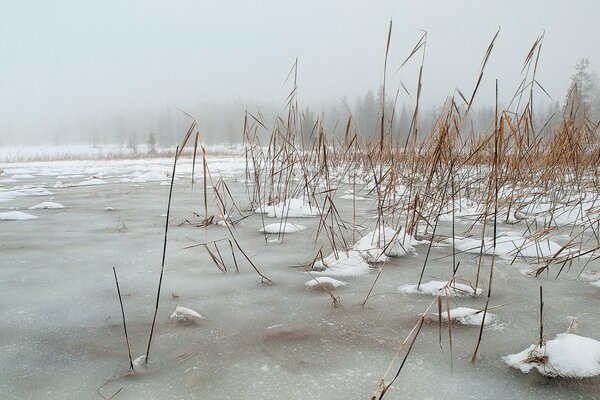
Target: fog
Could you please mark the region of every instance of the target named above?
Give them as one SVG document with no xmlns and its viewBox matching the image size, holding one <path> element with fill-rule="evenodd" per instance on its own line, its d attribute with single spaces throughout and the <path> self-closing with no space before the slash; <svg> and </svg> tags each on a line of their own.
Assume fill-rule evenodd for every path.
<svg viewBox="0 0 600 400">
<path fill-rule="evenodd" d="M 229 2 L 165 1 L 97 2 L 67 1 L 56 2 L 34 1 L 4 2 L 0 16 L 0 94 L 0 145 L 31 143 L 124 143 L 131 139 L 142 143 L 154 131 L 164 145 L 172 143 L 184 133 L 189 120 L 178 108 L 194 116 L 206 141 L 232 142 L 240 139 L 244 110 L 263 113 L 269 118 L 283 110 L 292 87 L 287 75 L 298 58 L 298 101 L 303 110 L 308 106 L 317 116 L 323 115 L 333 127 L 348 106 L 351 110 L 370 90 L 376 94 L 383 78 L 383 64 L 389 21 L 394 21 L 388 65 L 388 94 L 399 90 L 398 107 L 412 107 L 416 93 L 419 57 L 413 58 L 402 70 L 398 69 L 423 33 L 427 32 L 422 102 L 424 108 L 435 109 L 458 88 L 465 93 L 473 92 L 486 48 L 499 27 L 500 32 L 474 104 L 482 111 L 494 104 L 494 80 L 499 79 L 499 101 L 509 102 L 522 79 L 523 62 L 536 39 L 545 34 L 536 78 L 549 96 L 538 90 L 536 104 L 549 105 L 563 102 L 576 62 L 589 57 L 591 70 L 599 69 L 600 55 L 595 42 L 599 36 L 596 20 L 600 7 L 596 1 L 581 1 L 571 5 L 561 1 L 450 2 L 356 1 L 332 2 L 306 1 L 299 3 L 270 1 Z"/>
</svg>

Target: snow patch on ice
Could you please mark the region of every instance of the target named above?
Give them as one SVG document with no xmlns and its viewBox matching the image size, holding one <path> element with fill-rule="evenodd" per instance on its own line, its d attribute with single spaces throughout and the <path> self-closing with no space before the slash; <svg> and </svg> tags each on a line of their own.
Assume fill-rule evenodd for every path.
<svg viewBox="0 0 600 400">
<path fill-rule="evenodd" d="M 306 229 L 306 226 L 301 225 L 290 222 L 275 223 L 267 225 L 259 230 L 259 232 L 264 233 L 270 234 L 287 233 L 293 233 L 302 231 Z"/>
<path fill-rule="evenodd" d="M 503 361 L 509 365 L 525 373 L 535 369 L 545 376 L 552 377 L 575 378 L 587 378 L 600 375 L 600 342 L 590 338 L 568 333 L 559 334 L 552 340 L 547 341 L 544 345 L 534 344 L 521 352 L 502 357 Z"/>
<path fill-rule="evenodd" d="M 311 205 L 305 202 L 301 199 L 288 199 L 287 201 L 274 205 L 263 205 L 255 210 L 255 213 L 265 214 L 270 218 L 279 218 L 283 217 L 294 218 L 304 218 L 315 217 L 321 214 L 321 210 L 315 205 Z"/>
<path fill-rule="evenodd" d="M 91 178 L 93 179 L 86 180 L 79 183 L 78 182 L 78 186 L 85 186 L 102 185 L 107 184 L 107 182 L 101 179 L 97 178 Z"/>
<path fill-rule="evenodd" d="M 336 253 L 333 253 L 323 259 L 316 262 L 313 267 L 314 272 L 312 272 L 313 275 L 346 276 L 357 276 L 369 274 L 371 268 L 368 263 L 365 262 L 358 251 L 351 250 L 347 252 L 340 251 Z"/>
<path fill-rule="evenodd" d="M 189 308 L 177 306 L 175 310 L 171 315 L 170 318 L 179 321 L 184 321 L 189 322 L 196 321 L 200 319 L 206 319 L 202 315 L 195 311 Z"/>
<path fill-rule="evenodd" d="M 466 325 L 474 325 L 479 326 L 482 324 L 484 311 L 465 307 L 458 307 L 450 310 L 450 319 L 455 323 Z M 485 321 L 484 325 L 487 325 L 491 323 L 496 319 L 496 315 L 488 312 L 485 316 Z M 442 317 L 442 321 L 447 322 L 448 320 L 448 312 L 442 312 L 441 317 Z M 437 317 L 440 314 L 434 313 Z"/>
<path fill-rule="evenodd" d="M 498 256 L 514 256 L 516 255 L 528 258 L 551 257 L 558 253 L 563 247 L 550 239 L 534 240 L 512 234 L 499 234 L 496 239 L 496 245 L 495 254 Z M 481 247 L 481 239 L 467 238 L 455 238 L 456 249 L 462 252 L 479 254 Z M 494 254 L 493 244 L 494 244 L 493 238 L 488 237 L 484 239 L 484 245 L 483 254 L 490 255 Z M 569 249 L 563 249 L 561 254 L 569 254 Z M 452 243 L 451 237 L 447 242 Z"/>
<path fill-rule="evenodd" d="M 360 252 L 361 256 L 368 262 L 383 262 L 387 260 L 387 257 L 398 257 L 406 255 L 409 252 L 414 252 L 414 248 L 411 243 L 417 242 L 409 236 L 401 235 L 393 229 L 388 227 L 380 227 L 379 229 L 370 232 L 362 238 L 355 244 L 354 249 Z"/>
<path fill-rule="evenodd" d="M 54 202 L 43 202 L 41 203 L 31 207 L 28 208 L 32 210 L 37 209 L 61 209 L 66 208 L 62 204 Z"/>
<path fill-rule="evenodd" d="M 413 294 L 426 294 L 434 296 L 438 295 L 452 297 L 458 297 L 475 295 L 479 295 L 483 292 L 480 288 L 474 289 L 467 285 L 454 282 L 455 283 L 450 283 L 447 281 L 434 281 L 423 283 L 419 286 L 416 284 L 409 284 L 401 286 L 397 289 L 400 293 Z"/>
<path fill-rule="evenodd" d="M 39 217 L 33 215 L 18 211 L 9 211 L 11 212 L 6 212 L 0 213 L 0 220 L 9 221 L 20 221 L 38 219 Z"/>
<path fill-rule="evenodd" d="M 342 287 L 348 285 L 348 283 L 344 281 L 337 280 L 333 278 L 329 277 L 317 277 L 310 280 L 305 283 L 305 286 L 311 289 L 316 290 L 324 290 L 323 287 L 324 287 L 328 290 L 333 290 L 339 287 Z"/>
</svg>

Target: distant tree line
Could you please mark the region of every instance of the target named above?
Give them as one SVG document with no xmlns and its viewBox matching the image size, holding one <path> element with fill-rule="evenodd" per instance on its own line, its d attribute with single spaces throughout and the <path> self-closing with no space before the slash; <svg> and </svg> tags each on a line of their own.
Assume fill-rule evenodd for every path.
<svg viewBox="0 0 600 400">
<path fill-rule="evenodd" d="M 173 146 L 180 140 L 190 123 L 189 114 L 197 119 L 202 139 L 204 143 L 238 143 L 242 141 L 244 118 L 246 110 L 264 121 L 266 126 L 273 126 L 277 116 L 285 113 L 285 105 L 281 103 L 263 103 L 240 100 L 220 103 L 204 101 L 182 111 L 176 108 L 165 108 L 161 110 L 143 110 L 135 112 L 99 115 L 67 121 L 61 120 L 55 122 L 46 141 L 56 145 L 69 143 L 118 144 L 134 148 L 141 144 L 147 144 L 152 150 L 159 146 Z M 304 142 L 308 144 L 312 136 L 319 134 L 318 129 L 322 129 L 329 136 L 343 136 L 350 116 L 353 131 L 364 137 L 377 138 L 381 130 L 381 113 L 384 112 L 384 131 L 401 140 L 406 138 L 411 127 L 415 104 L 397 101 L 395 93 L 383 100 L 381 86 L 377 91 L 369 90 L 351 102 L 345 97 L 336 104 L 321 106 L 304 106 L 299 109 L 300 133 Z M 548 98 L 534 106 L 534 125 L 550 127 L 561 120 L 563 112 L 576 112 L 578 116 L 584 116 L 593 124 L 598 124 L 600 117 L 600 86 L 597 74 L 589 69 L 589 59 L 582 59 L 576 65 L 569 90 L 562 103 Z M 493 127 L 494 109 L 492 105 L 474 106 L 464 127 L 466 133 L 484 134 Z M 420 107 L 416 123 L 417 131 L 422 136 L 431 129 L 441 111 L 440 107 Z M 0 123 L 0 146 L 23 142 L 23 135 L 13 131 L 9 123 Z"/>
</svg>

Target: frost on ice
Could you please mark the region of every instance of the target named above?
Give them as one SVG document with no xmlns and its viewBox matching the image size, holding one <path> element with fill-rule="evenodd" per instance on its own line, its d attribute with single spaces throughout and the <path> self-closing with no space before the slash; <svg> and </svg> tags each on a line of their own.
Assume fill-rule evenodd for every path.
<svg viewBox="0 0 600 400">
<path fill-rule="evenodd" d="M 475 295 L 479 295 L 483 292 L 480 288 L 474 289 L 467 285 L 454 282 L 451 283 L 447 281 L 429 281 L 431 282 L 423 283 L 419 286 L 416 284 L 409 284 L 401 286 L 397 289 L 400 293 L 413 294 L 426 294 L 434 296 L 440 295 L 450 297 L 458 297 Z"/>
<path fill-rule="evenodd" d="M 333 290 L 339 287 L 342 287 L 348 285 L 348 283 L 344 281 L 337 280 L 333 278 L 329 277 L 317 277 L 310 280 L 305 283 L 305 286 L 311 289 L 316 290 L 324 290 L 323 287 L 324 287 L 328 290 Z"/>
<path fill-rule="evenodd" d="M 525 373 L 529 372 L 533 369 L 538 370 L 542 375 L 550 377 L 575 378 L 587 378 L 600 375 L 600 342 L 590 338 L 568 333 L 557 334 L 555 339 L 547 341 L 542 346 L 534 344 L 519 353 L 507 355 L 502 358 L 505 363 Z"/>
<path fill-rule="evenodd" d="M 196 322 L 201 319 L 206 319 L 202 315 L 195 311 L 191 309 L 184 307 L 178 306 L 175 310 L 171 315 L 170 318 L 179 321 L 192 322 Z"/>
</svg>

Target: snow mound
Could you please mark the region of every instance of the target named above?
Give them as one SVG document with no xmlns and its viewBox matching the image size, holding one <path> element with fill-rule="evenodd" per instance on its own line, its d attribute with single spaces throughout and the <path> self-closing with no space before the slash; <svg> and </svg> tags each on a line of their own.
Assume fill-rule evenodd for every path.
<svg viewBox="0 0 600 400">
<path fill-rule="evenodd" d="M 279 218 L 283 217 L 296 218 L 302 218 L 315 217 L 321 214 L 321 210 L 315 205 L 311 205 L 305 202 L 301 199 L 289 199 L 285 202 L 281 202 L 276 205 L 264 205 L 256 209 L 254 213 L 263 214 L 267 214 L 267 217 L 272 218 Z"/>
<path fill-rule="evenodd" d="M 75 184 L 71 183 L 64 183 L 61 181 L 57 181 L 55 185 L 54 184 L 54 188 L 67 188 L 76 186 Z"/>
<path fill-rule="evenodd" d="M 149 182 L 156 181 L 163 181 L 167 179 L 168 179 L 167 174 L 163 172 L 151 171 L 139 175 L 136 177 L 130 180 L 130 182 L 139 183 Z"/>
<path fill-rule="evenodd" d="M 132 362 L 134 367 L 142 367 L 145 363 L 146 359 L 146 355 L 143 355 L 133 360 L 133 362 Z"/>
<path fill-rule="evenodd" d="M 76 185 L 81 186 L 85 186 L 102 185 L 107 184 L 107 182 L 101 179 L 97 178 L 91 178 L 93 179 L 86 180 L 81 182 Z"/>
<path fill-rule="evenodd" d="M 0 220 L 9 221 L 20 221 L 38 219 L 39 217 L 33 215 L 18 211 L 12 211 L 8 212 L 0 213 Z"/>
<path fill-rule="evenodd" d="M 345 276 L 356 276 L 365 275 L 370 272 L 371 268 L 364 260 L 358 251 L 351 250 L 347 252 L 335 252 L 321 260 L 314 263 L 312 275 Z"/>
<path fill-rule="evenodd" d="M 18 194 L 24 196 L 50 196 L 55 194 L 42 187 L 26 187 L 18 190 Z"/>
<path fill-rule="evenodd" d="M 387 257 L 396 257 L 403 256 L 415 250 L 411 243 L 411 237 L 407 236 L 400 237 L 399 233 L 393 229 L 388 227 L 380 227 L 379 229 L 368 233 L 355 244 L 354 249 L 360 252 L 361 256 L 368 262 L 383 262 L 387 260 Z M 404 237 L 404 244 L 401 243 Z"/>
<path fill-rule="evenodd" d="M 293 233 L 302 231 L 306 229 L 306 226 L 301 225 L 290 222 L 283 223 L 276 223 L 267 225 L 259 230 L 259 232 L 264 233 L 270 234 L 287 233 Z"/>
<path fill-rule="evenodd" d="M 474 325 L 479 326 L 482 324 L 484 311 L 465 307 L 458 307 L 450 310 L 450 319 L 455 323 L 466 325 Z M 487 325 L 494 321 L 496 317 L 495 314 L 486 313 L 484 325 Z M 442 317 L 442 321 L 447 322 L 448 320 L 448 312 L 442 312 L 441 317 Z M 437 317 L 440 314 L 434 313 Z"/>
<path fill-rule="evenodd" d="M 496 241 L 496 256 L 514 256 L 516 255 L 529 258 L 548 257 L 552 257 L 561 250 L 562 246 L 553 241 L 546 239 L 537 241 L 511 234 L 502 234 L 497 236 Z M 455 238 L 455 241 L 457 250 L 469 253 L 479 254 L 481 246 L 481 239 L 464 238 L 466 239 Z M 489 255 L 493 255 L 493 238 L 484 238 L 484 248 L 483 253 Z M 560 254 L 567 254 L 569 250 L 565 249 Z M 452 243 L 451 237 L 447 242 Z"/>
<path fill-rule="evenodd" d="M 44 202 L 28 208 L 32 210 L 37 209 L 61 209 L 65 208 L 63 204 L 52 202 Z"/>
<path fill-rule="evenodd" d="M 16 180 L 21 179 L 30 179 L 34 178 L 34 176 L 30 174 L 15 174 L 17 175 L 12 175 L 11 178 L 12 179 Z"/>
<path fill-rule="evenodd" d="M 170 318 L 179 321 L 194 322 L 200 319 L 206 319 L 202 315 L 195 311 L 191 309 L 185 307 L 177 306 L 175 310 L 171 315 Z"/>
<path fill-rule="evenodd" d="M 339 287 L 347 286 L 348 282 L 337 280 L 333 278 L 329 277 L 317 277 L 306 282 L 305 285 L 307 287 L 314 290 L 324 290 L 323 287 L 324 287 L 328 290 L 333 290 Z"/>
<path fill-rule="evenodd" d="M 426 283 L 422 283 L 419 288 L 417 284 L 409 284 L 401 286 L 397 289 L 400 293 L 413 294 L 426 294 L 434 296 L 438 295 L 452 297 L 459 297 L 475 295 L 479 295 L 483 292 L 480 288 L 474 289 L 467 285 L 454 282 L 450 284 L 448 281 L 431 281 Z"/>
<path fill-rule="evenodd" d="M 558 334 L 553 340 L 547 341 L 544 345 L 534 344 L 521 352 L 502 357 L 503 361 L 512 367 L 517 368 L 525 374 L 536 368 L 543 376 L 570 378 L 587 378 L 600 375 L 600 342 L 590 338 L 568 333 Z"/>
</svg>

